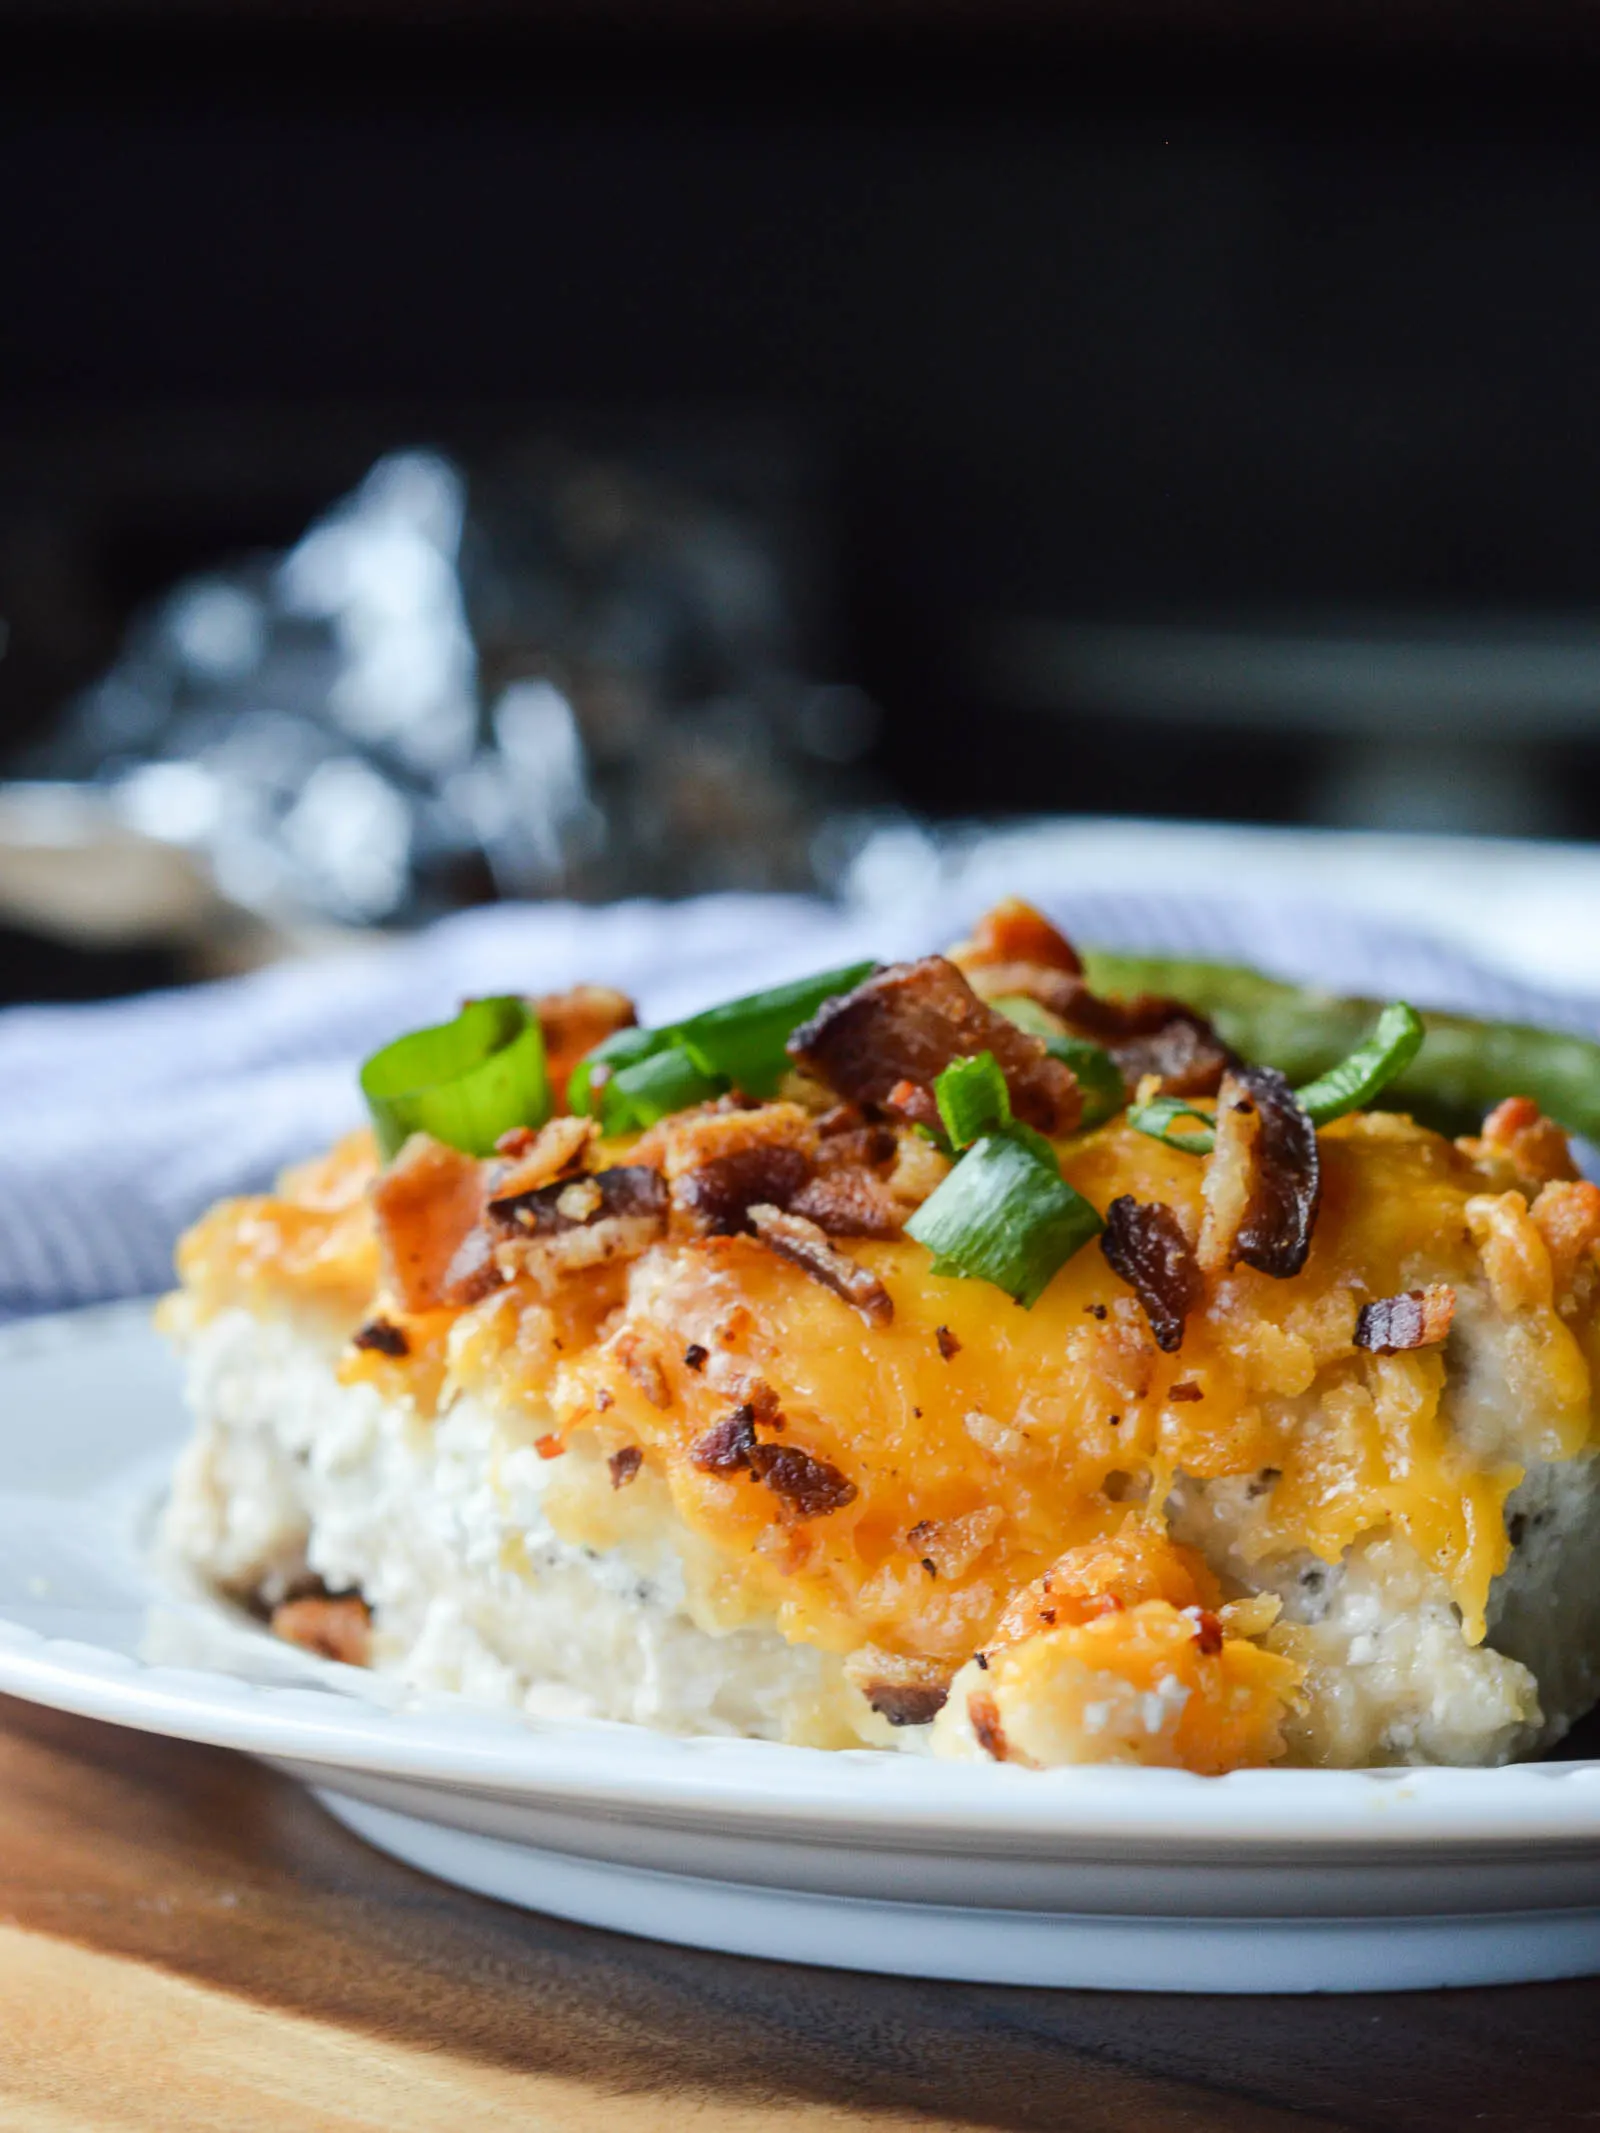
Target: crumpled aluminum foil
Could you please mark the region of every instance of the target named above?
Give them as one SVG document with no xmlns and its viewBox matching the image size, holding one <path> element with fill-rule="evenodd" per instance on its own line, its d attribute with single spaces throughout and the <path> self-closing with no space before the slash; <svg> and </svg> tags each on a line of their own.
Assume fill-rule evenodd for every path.
<svg viewBox="0 0 1600 2133">
<path fill-rule="evenodd" d="M 105 792 L 126 825 L 201 857 L 228 900 L 272 919 L 401 924 L 486 897 L 599 896 L 815 886 L 855 841 L 856 812 L 872 795 L 859 767 L 876 731 L 876 709 L 858 689 L 809 683 L 796 671 L 791 604 L 769 541 L 734 514 L 589 458 L 549 451 L 481 483 L 430 451 L 389 455 L 288 552 L 181 584 L 136 624 L 115 667 L 74 706 L 35 771 Z"/>
</svg>

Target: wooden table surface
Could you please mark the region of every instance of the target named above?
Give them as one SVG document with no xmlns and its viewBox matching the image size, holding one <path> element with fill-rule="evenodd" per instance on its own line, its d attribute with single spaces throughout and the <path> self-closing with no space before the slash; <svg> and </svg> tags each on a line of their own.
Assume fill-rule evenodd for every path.
<svg viewBox="0 0 1600 2133">
<path fill-rule="evenodd" d="M 696 1953 L 577 1927 L 455 1892 L 367 1850 L 293 1785 L 238 1756 L 122 1731 L 0 1699 L 0 2127 L 11 2133 L 364 2129 L 601 2133 L 925 2126 L 1072 2128 L 1074 2133 L 1260 2133 L 1304 2119 L 1337 2128 L 1564 2128 L 1600 2122 L 1600 1982 L 1407 1996 L 1258 2000 L 1032 1991 L 876 1979 Z"/>
</svg>

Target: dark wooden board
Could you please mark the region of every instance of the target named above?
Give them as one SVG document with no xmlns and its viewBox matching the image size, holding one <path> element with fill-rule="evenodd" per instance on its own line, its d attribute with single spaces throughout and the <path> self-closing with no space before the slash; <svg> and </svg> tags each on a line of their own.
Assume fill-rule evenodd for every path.
<svg viewBox="0 0 1600 2133">
<path fill-rule="evenodd" d="M 0 1699 L 0 2126 L 63 2133 L 106 2128 L 452 2128 L 587 2129 L 944 2126 L 1260 2133 L 1303 2119 L 1344 2128 L 1566 2128 L 1600 2119 L 1600 1982 L 1405 1996 L 1254 2000 L 1012 1990 L 862 1977 L 676 1950 L 515 1911 L 434 1883 L 366 1849 L 295 1786 L 239 1757 L 97 1725 Z"/>
</svg>

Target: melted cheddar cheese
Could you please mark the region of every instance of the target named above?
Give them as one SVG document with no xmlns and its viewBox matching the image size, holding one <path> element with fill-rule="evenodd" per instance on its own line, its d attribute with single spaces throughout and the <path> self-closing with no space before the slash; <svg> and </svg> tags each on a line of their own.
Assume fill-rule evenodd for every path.
<svg viewBox="0 0 1600 2133">
<path fill-rule="evenodd" d="M 768 1618 L 790 1639 L 946 1682 L 957 1668 L 979 1725 L 990 1672 L 1038 1737 L 1019 1757 L 1052 1760 L 1049 1741 L 1105 1707 L 1107 1679 L 1174 1704 L 1143 1756 L 1209 1770 L 1272 1759 L 1299 1670 L 1260 1640 L 1273 1609 L 1218 1636 L 1206 1613 L 1227 1600 L 1200 1558 L 1166 1538 L 1162 1510 L 1178 1478 L 1255 1487 L 1246 1552 L 1258 1564 L 1303 1552 L 1332 1565 L 1364 1534 L 1403 1534 L 1456 1602 L 1468 1640 L 1482 1639 L 1490 1587 L 1509 1557 L 1503 1508 L 1527 1457 L 1571 1458 L 1590 1441 L 1596 1332 L 1583 1269 L 1558 1265 L 1522 1191 L 1500 1190 L 1470 1153 L 1394 1115 L 1346 1118 L 1321 1133 L 1322 1202 L 1307 1266 L 1287 1281 L 1240 1268 L 1216 1280 L 1175 1354 L 1158 1349 L 1137 1300 L 1092 1247 L 1069 1262 L 1030 1311 L 983 1283 L 936 1277 L 916 1242 L 848 1244 L 893 1299 L 892 1321 L 872 1326 L 830 1289 L 746 1234 L 664 1241 L 632 1263 L 592 1267 L 551 1287 L 517 1279 L 467 1308 L 401 1317 L 409 1354 L 348 1350 L 339 1368 L 433 1409 L 465 1388 L 494 1401 L 509 1436 L 554 1457 L 587 1438 L 606 1451 L 635 1446 L 720 1568 L 699 1601 L 716 1624 Z M 375 1157 L 361 1134 L 266 1197 L 225 1203 L 189 1234 L 179 1269 L 198 1308 L 313 1308 L 346 1331 L 384 1309 L 367 1195 Z M 1461 1428 L 1443 1348 L 1377 1355 L 1354 1345 L 1359 1308 L 1425 1282 L 1447 1282 L 1497 1323 L 1504 1373 L 1498 1434 Z M 1064 1174 L 1099 1208 L 1121 1193 L 1172 1206 L 1193 1236 L 1201 1223 L 1201 1163 L 1117 1123 L 1061 1144 Z M 703 1456 L 705 1441 L 755 1390 L 759 1441 L 797 1453 L 842 1484 L 821 1512 Z M 1040 1585 L 1074 1561 L 1126 1559 L 1145 1559 L 1144 1584 L 1097 1571 L 1102 1607 L 1046 1608 Z M 581 1492 L 552 1491 L 551 1518 L 603 1546 L 604 1518 Z M 1047 1676 L 1059 1689 L 1053 1717 L 1035 1694 Z M 1017 1608 L 1031 1592 L 1036 1614 L 1019 1636 Z"/>
</svg>

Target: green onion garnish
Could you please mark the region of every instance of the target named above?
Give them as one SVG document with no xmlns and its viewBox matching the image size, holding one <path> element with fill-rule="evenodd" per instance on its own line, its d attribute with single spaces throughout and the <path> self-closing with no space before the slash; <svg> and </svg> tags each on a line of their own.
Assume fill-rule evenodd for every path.
<svg viewBox="0 0 1600 2133">
<path fill-rule="evenodd" d="M 957 1059 L 942 1071 L 935 1082 L 935 1095 L 943 1125 L 953 1150 L 962 1151 L 991 1130 L 1012 1125 L 1012 1113 L 1006 1081 L 992 1053 L 985 1051 L 972 1057 Z"/>
<path fill-rule="evenodd" d="M 1084 1101 L 1078 1130 L 1087 1130 L 1104 1123 L 1123 1108 L 1128 1098 L 1121 1071 L 1109 1052 L 1091 1041 L 1068 1036 L 1047 1038 L 1046 1045 L 1051 1054 L 1070 1068 L 1078 1083 Z"/>
<path fill-rule="evenodd" d="M 609 1074 L 598 1091 L 598 1115 L 603 1134 L 612 1137 L 643 1130 L 670 1115 L 714 1098 L 726 1090 L 725 1080 L 705 1074 L 686 1051 L 671 1043 Z"/>
<path fill-rule="evenodd" d="M 1128 1108 L 1128 1123 L 1138 1131 L 1182 1152 L 1202 1154 L 1211 1152 L 1215 1144 L 1214 1116 L 1177 1097 L 1165 1096 Z M 1187 1128 L 1179 1128 L 1179 1120 L 1192 1121 Z"/>
<path fill-rule="evenodd" d="M 360 1082 L 384 1159 L 392 1158 L 411 1134 L 420 1131 L 475 1156 L 489 1155 L 500 1135 L 515 1127 L 543 1124 L 551 1108 L 542 1032 L 536 1013 L 519 997 L 499 996 L 470 1001 L 453 1021 L 400 1036 L 369 1058 L 361 1069 Z"/>
<path fill-rule="evenodd" d="M 868 961 L 825 972 L 710 1008 L 673 1027 L 671 1035 L 707 1074 L 718 1076 L 750 1097 L 770 1097 L 793 1065 L 784 1047 L 791 1034 L 818 1011 L 825 1002 L 859 985 L 878 966 Z"/>
<path fill-rule="evenodd" d="M 587 1116 L 594 1112 L 597 1094 L 615 1073 L 666 1048 L 671 1042 L 670 1033 L 630 1027 L 612 1033 L 579 1061 L 568 1078 L 567 1101 L 574 1115 Z"/>
<path fill-rule="evenodd" d="M 1084 1103 L 1078 1129 L 1087 1130 L 1105 1122 L 1125 1106 L 1126 1092 L 1121 1072 L 1109 1052 L 1091 1041 L 1064 1033 L 1051 1013 L 1027 995 L 1005 995 L 989 1003 L 1019 1027 L 1041 1039 L 1050 1054 L 1070 1068 L 1078 1082 Z"/>
<path fill-rule="evenodd" d="M 1338 1064 L 1297 1091 L 1297 1100 L 1315 1125 L 1322 1125 L 1365 1106 L 1408 1066 L 1422 1047 L 1425 1031 L 1421 1016 L 1405 1002 L 1395 1002 L 1384 1008 L 1370 1038 Z"/>
<path fill-rule="evenodd" d="M 682 1023 L 655 1030 L 630 1029 L 614 1033 L 578 1063 L 568 1082 L 568 1101 L 575 1114 L 597 1116 L 608 1137 L 641 1130 L 666 1116 L 736 1088 L 755 1098 L 772 1096 L 791 1066 L 785 1047 L 788 1036 L 830 999 L 860 983 L 877 965 L 861 962 L 709 1008 Z"/>
<path fill-rule="evenodd" d="M 991 1131 L 976 1141 L 906 1225 L 907 1233 L 935 1253 L 933 1274 L 987 1280 L 1030 1309 L 1056 1272 L 1103 1227 L 1099 1213 L 1064 1180 L 1043 1137 L 1014 1126 Z"/>
<path fill-rule="evenodd" d="M 1413 1061 L 1422 1045 L 1426 1031 L 1421 1016 L 1406 1003 L 1396 1001 L 1383 1010 L 1370 1038 L 1327 1072 L 1295 1091 L 1297 1102 L 1316 1127 L 1366 1106 Z M 1129 1109 L 1128 1121 L 1135 1129 L 1184 1152 L 1205 1154 L 1215 1146 L 1213 1117 L 1178 1098 L 1162 1097 Z M 1182 1118 L 1198 1122 L 1198 1127 L 1183 1131 L 1176 1123 Z"/>
</svg>

